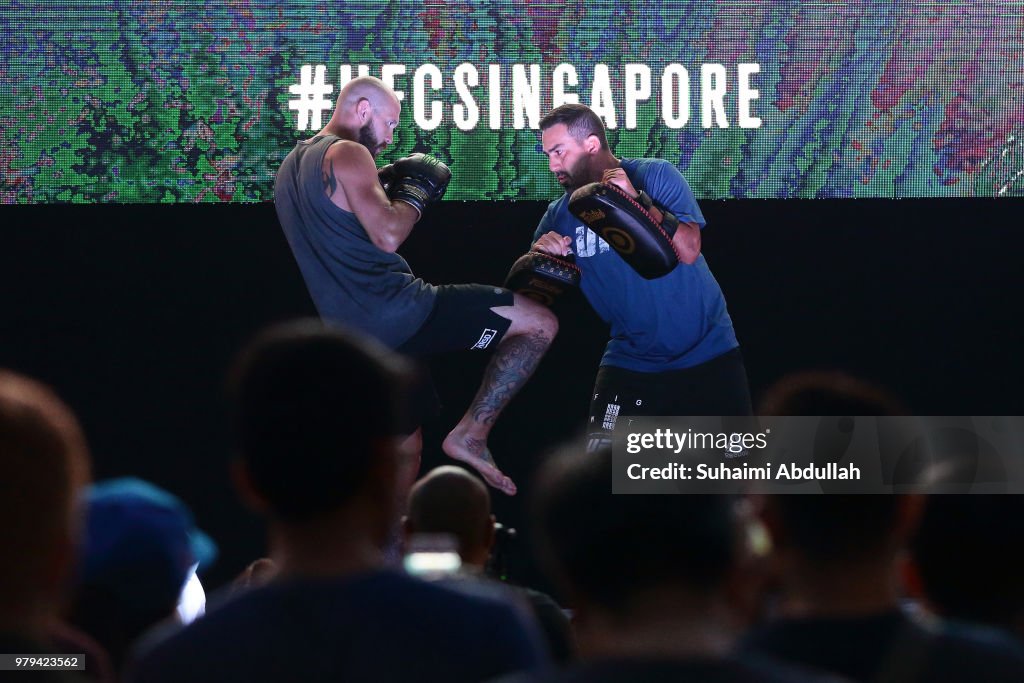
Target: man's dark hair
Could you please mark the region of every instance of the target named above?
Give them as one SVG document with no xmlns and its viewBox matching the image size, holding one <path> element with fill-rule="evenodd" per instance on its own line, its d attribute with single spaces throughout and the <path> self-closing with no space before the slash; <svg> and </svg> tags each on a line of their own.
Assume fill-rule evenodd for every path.
<svg viewBox="0 0 1024 683">
<path fill-rule="evenodd" d="M 416 533 L 446 533 L 456 536 L 461 551 L 465 552 L 485 542 L 491 511 L 491 501 L 486 486 L 466 471 L 451 465 L 434 469 L 413 486 L 409 500 L 409 520 Z"/>
<path fill-rule="evenodd" d="M 768 503 L 776 510 L 787 542 L 802 556 L 814 564 L 826 568 L 837 564 L 872 558 L 888 550 L 893 539 L 893 532 L 899 518 L 902 497 L 898 495 L 872 495 L 838 494 L 814 495 L 787 494 L 772 496 Z"/>
<path fill-rule="evenodd" d="M 758 415 L 783 416 L 893 416 L 906 415 L 907 411 L 901 402 L 884 389 L 867 381 L 840 371 L 802 371 L 789 374 L 778 380 L 766 390 L 758 406 Z"/>
<path fill-rule="evenodd" d="M 591 108 L 581 104 L 564 104 L 552 110 L 540 120 L 539 125 L 542 131 L 559 124 L 564 124 L 573 138 L 578 142 L 582 142 L 591 135 L 595 135 L 599 140 L 602 149 L 609 149 L 604 125 L 600 118 Z"/>
<path fill-rule="evenodd" d="M 612 613 L 623 614 L 629 611 L 632 599 L 653 589 L 677 586 L 689 590 L 708 591 L 721 587 L 737 560 L 738 531 L 733 497 L 713 495 L 612 495 L 612 455 L 610 449 L 591 454 L 568 451 L 550 460 L 541 472 L 534 512 L 540 549 L 554 576 L 580 595 Z"/>
<path fill-rule="evenodd" d="M 383 440 L 398 436 L 404 396 L 411 376 L 407 362 L 372 340 L 313 321 L 302 321 L 268 329 L 243 350 L 230 375 L 229 390 L 233 403 L 233 420 L 239 453 L 257 490 L 267 501 L 273 515 L 285 521 L 302 521 L 342 506 L 361 488 Z"/>
<path fill-rule="evenodd" d="M 0 368 L 0 518 L 0 547 L 11 553 L 9 561 L 0 562 L 0 611 L 15 607 L 43 606 L 51 601 L 57 589 L 52 584 L 54 552 L 79 535 L 78 494 L 89 478 L 90 460 L 83 432 L 71 409 L 48 387 L 27 377 Z"/>
<path fill-rule="evenodd" d="M 838 563 L 871 557 L 884 550 L 890 542 L 899 511 L 900 497 L 892 495 L 811 495 L 787 494 L 773 496 L 771 503 L 776 509 L 786 537 L 798 552 L 816 564 L 827 566 Z M 840 371 L 802 371 L 789 374 L 774 383 L 765 393 L 759 405 L 758 414 L 777 416 L 893 416 L 907 414 L 902 405 L 884 389 L 869 382 Z"/>
</svg>

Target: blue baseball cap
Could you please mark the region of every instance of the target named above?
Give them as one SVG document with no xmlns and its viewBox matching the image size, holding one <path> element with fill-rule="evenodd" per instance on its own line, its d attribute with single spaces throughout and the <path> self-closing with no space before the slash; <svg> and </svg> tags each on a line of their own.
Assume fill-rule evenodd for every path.
<svg viewBox="0 0 1024 683">
<path fill-rule="evenodd" d="M 86 525 L 79 565 L 79 584 L 102 589 L 113 597 L 121 598 L 126 604 L 139 609 L 173 607 L 187 579 L 193 570 L 204 570 L 215 561 L 218 551 L 213 540 L 195 526 L 191 512 L 180 499 L 147 481 L 130 477 L 103 481 L 90 486 L 85 493 Z"/>
</svg>

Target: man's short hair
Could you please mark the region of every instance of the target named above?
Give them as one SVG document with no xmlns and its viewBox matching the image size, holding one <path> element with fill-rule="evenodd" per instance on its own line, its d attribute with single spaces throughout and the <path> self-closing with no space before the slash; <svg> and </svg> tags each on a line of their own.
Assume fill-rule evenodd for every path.
<svg viewBox="0 0 1024 683">
<path fill-rule="evenodd" d="M 89 479 L 89 458 L 83 433 L 72 411 L 47 387 L 38 382 L 8 371 L 0 370 L 0 544 L 9 559 L 0 563 L 0 610 L 10 605 L 34 600 L 53 587 L 40 584 L 41 579 L 53 576 L 54 550 L 69 547 L 81 530 L 77 496 Z"/>
<path fill-rule="evenodd" d="M 810 495 L 774 495 L 769 503 L 776 509 L 789 543 L 808 560 L 823 566 L 869 558 L 885 551 L 892 541 L 892 532 L 898 520 L 901 501 L 896 495 Z M 759 405 L 758 414 L 785 416 L 899 416 L 907 413 L 899 401 L 882 388 L 870 382 L 840 371 L 800 371 L 785 376 L 768 388 Z"/>
<path fill-rule="evenodd" d="M 900 495 L 874 495 L 836 494 L 816 495 L 784 494 L 770 497 L 767 502 L 777 513 L 786 542 L 800 555 L 815 565 L 825 568 L 876 557 L 892 548 L 895 528 L 899 520 L 902 500 Z"/>
<path fill-rule="evenodd" d="M 455 536 L 463 553 L 482 545 L 487 539 L 487 526 L 490 521 L 491 509 L 491 499 L 486 486 L 472 475 L 460 468 L 452 466 L 444 466 L 433 469 L 412 487 L 409 502 L 409 520 L 416 533 L 445 533 Z"/>
<path fill-rule="evenodd" d="M 568 588 L 611 613 L 627 612 L 633 598 L 655 588 L 678 587 L 689 590 L 710 591 L 720 588 L 737 561 L 739 537 L 734 497 L 713 495 L 612 495 L 612 451 L 606 450 L 591 454 L 567 451 L 551 459 L 541 471 L 534 512 L 541 552 L 554 576 Z"/>
<path fill-rule="evenodd" d="M 559 124 L 565 124 L 569 133 L 576 141 L 581 143 L 591 135 L 595 135 L 599 140 L 602 149 L 609 149 L 604 125 L 599 116 L 590 108 L 582 104 L 564 104 L 552 110 L 540 120 L 539 125 L 542 131 Z"/>
<path fill-rule="evenodd" d="M 373 340 L 311 320 L 278 326 L 258 336 L 240 355 L 231 374 L 229 389 L 233 400 L 233 420 L 240 457 L 246 465 L 253 484 L 267 502 L 273 516 L 286 521 L 302 521 L 338 508 L 351 499 L 364 485 L 373 460 L 384 444 L 398 436 L 410 374 L 408 363 Z"/>
<path fill-rule="evenodd" d="M 907 414 L 905 407 L 885 389 L 870 382 L 840 371 L 802 371 L 789 374 L 779 379 L 766 390 L 758 406 L 758 414 L 776 416 L 898 416 Z"/>
</svg>

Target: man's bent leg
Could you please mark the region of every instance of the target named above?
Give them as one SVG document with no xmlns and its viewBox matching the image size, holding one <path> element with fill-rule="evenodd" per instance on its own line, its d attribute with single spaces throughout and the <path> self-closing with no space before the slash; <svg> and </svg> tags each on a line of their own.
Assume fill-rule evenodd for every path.
<svg viewBox="0 0 1024 683">
<path fill-rule="evenodd" d="M 472 403 L 461 420 L 445 439 L 442 448 L 451 457 L 472 466 L 491 485 L 509 495 L 515 495 L 516 485 L 498 469 L 487 448 L 486 441 L 494 422 L 511 399 L 522 387 L 533 372 L 556 335 L 558 327 L 557 319 L 550 310 L 516 293 L 513 306 L 502 306 L 491 309 L 497 314 L 511 321 L 511 325 L 501 341 L 485 371 L 482 383 Z"/>
</svg>

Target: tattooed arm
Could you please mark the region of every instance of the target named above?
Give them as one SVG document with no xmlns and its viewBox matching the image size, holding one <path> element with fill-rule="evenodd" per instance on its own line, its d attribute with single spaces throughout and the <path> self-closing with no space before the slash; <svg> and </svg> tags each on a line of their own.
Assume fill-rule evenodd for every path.
<svg viewBox="0 0 1024 683">
<path fill-rule="evenodd" d="M 373 243 L 379 248 L 388 252 L 395 252 L 409 235 L 419 215 L 416 209 L 404 202 L 391 202 L 380 185 L 374 160 L 367 149 L 361 144 L 346 140 L 342 140 L 330 146 L 324 157 L 323 168 L 324 191 L 334 204 L 343 209 L 354 213 Z"/>
</svg>

